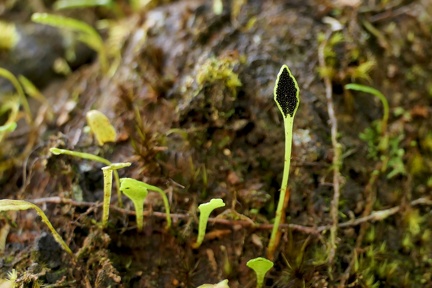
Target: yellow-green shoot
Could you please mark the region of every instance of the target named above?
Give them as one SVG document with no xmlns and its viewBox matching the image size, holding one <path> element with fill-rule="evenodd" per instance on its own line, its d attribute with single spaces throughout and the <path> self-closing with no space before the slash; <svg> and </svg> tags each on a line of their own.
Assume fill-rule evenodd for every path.
<svg viewBox="0 0 432 288">
<path fill-rule="evenodd" d="M 112 187 L 112 181 L 113 171 L 123 168 L 128 167 L 132 164 L 130 163 L 114 163 L 110 165 L 102 168 L 101 168 L 103 172 L 104 178 L 104 198 L 103 203 L 102 224 L 102 228 L 105 228 L 107 225 L 109 217 L 109 209 L 111 197 Z"/>
<path fill-rule="evenodd" d="M 107 55 L 103 40 L 96 30 L 92 27 L 84 22 L 71 18 L 62 16 L 45 13 L 34 13 L 31 18 L 33 22 L 47 25 L 63 29 L 67 29 L 72 31 L 78 33 L 78 40 L 84 43 L 94 50 L 99 54 L 99 58 L 102 71 L 107 73 L 108 67 Z"/>
<path fill-rule="evenodd" d="M 170 229 L 171 225 L 170 209 L 168 199 L 164 191 L 157 187 L 135 179 L 131 178 L 120 178 L 120 189 L 133 203 L 135 208 L 136 214 L 137 227 L 138 231 L 142 231 L 143 227 L 143 210 L 144 202 L 149 190 L 157 192 L 160 194 L 163 200 L 166 212 L 166 218 L 167 224 L 166 229 Z"/>
<path fill-rule="evenodd" d="M 54 148 L 50 148 L 50 152 L 55 155 L 67 155 L 76 157 L 88 160 L 99 162 L 108 166 L 112 165 L 113 163 L 106 159 L 89 153 L 72 151 L 70 150 L 57 148 L 53 147 Z M 121 208 L 123 206 L 122 204 L 120 188 L 120 182 L 119 178 L 118 173 L 115 169 L 114 172 L 114 176 L 116 187 L 118 194 L 118 204 Z"/>
<path fill-rule="evenodd" d="M 258 257 L 250 260 L 245 264 L 254 271 L 256 275 L 257 284 L 256 288 L 261 288 L 263 285 L 266 273 L 273 267 L 274 263 L 271 261 L 267 259 L 262 257 Z"/>
<path fill-rule="evenodd" d="M 208 219 L 210 215 L 213 210 L 225 206 L 225 204 L 222 199 L 211 199 L 210 202 L 204 203 L 200 205 L 199 205 L 198 209 L 200 212 L 199 224 L 197 241 L 191 246 L 196 249 L 200 247 L 204 239 L 205 234 L 207 225 Z"/>
<path fill-rule="evenodd" d="M 285 154 L 283 176 L 281 185 L 280 194 L 273 227 L 267 251 L 267 256 L 269 259 L 273 259 L 276 248 L 280 240 L 279 226 L 284 222 L 284 207 L 289 199 L 288 183 L 290 167 L 292 141 L 293 121 L 300 102 L 299 93 L 299 88 L 296 80 L 287 66 L 283 64 L 277 77 L 274 89 L 274 100 L 283 116 L 285 135 Z"/>
<path fill-rule="evenodd" d="M 37 214 L 41 217 L 42 221 L 47 225 L 55 240 L 65 251 L 71 255 L 73 255 L 71 250 L 61 237 L 56 231 L 47 217 L 43 211 L 36 205 L 32 203 L 22 200 L 14 200 L 4 199 L 0 201 L 0 212 L 9 211 L 17 211 L 22 210 L 35 209 Z"/>
</svg>

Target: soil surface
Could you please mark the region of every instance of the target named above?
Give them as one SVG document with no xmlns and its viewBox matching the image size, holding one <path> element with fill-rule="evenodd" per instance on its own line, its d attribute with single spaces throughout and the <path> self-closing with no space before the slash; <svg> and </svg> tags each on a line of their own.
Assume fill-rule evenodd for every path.
<svg viewBox="0 0 432 288">
<path fill-rule="evenodd" d="M 266 275 L 264 287 L 432 287 L 432 61 L 432 6 L 429 0 L 399 1 L 297 1 L 222 1 L 222 10 L 218 12 L 217 1 L 151 1 L 141 9 L 133 9 L 128 1 L 116 1 L 112 7 L 82 8 L 54 11 L 52 1 L 0 1 L 0 20 L 14 25 L 19 40 L 11 48 L 0 47 L 0 66 L 17 75 L 25 75 L 42 93 L 41 101 L 29 97 L 31 116 L 8 78 L 0 80 L 1 119 L 3 125 L 11 114 L 10 103 L 21 103 L 16 131 L 0 134 L 0 198 L 26 200 L 38 205 L 73 252 L 69 254 L 60 247 L 38 215 L 33 210 L 0 212 L 0 287 L 21 287 L 195 287 L 228 279 L 229 287 L 256 287 L 255 273 L 245 265 L 252 258 L 265 257 L 277 205 L 284 166 L 284 132 L 282 116 L 273 100 L 273 91 L 280 66 L 288 65 L 300 88 L 300 105 L 295 117 L 286 221 L 281 227 L 282 237 L 274 257 L 274 266 Z M 161 188 L 167 193 L 173 226 L 166 230 L 166 211 L 160 194 L 151 191 L 144 202 L 144 228 L 138 232 L 133 203 L 113 186 L 108 228 L 101 225 L 104 191 L 103 164 L 66 155 L 53 155 L 49 149 L 53 147 L 94 154 L 113 162 L 131 162 L 132 166 L 118 170 L 120 177 L 133 178 Z M 47 12 L 79 19 L 98 29 L 102 36 L 104 51 L 94 51 L 79 41 L 79 33 L 32 23 L 30 19 L 34 12 Z M 94 108 L 107 116 L 117 131 L 116 141 L 100 146 L 87 127 L 86 113 Z M 221 197 L 227 205 L 212 212 L 204 241 L 199 248 L 192 247 L 198 236 L 199 204 Z M 377 90 L 371 94 L 346 87 L 352 82 Z M 104 52 L 108 65 L 103 66 Z"/>
</svg>

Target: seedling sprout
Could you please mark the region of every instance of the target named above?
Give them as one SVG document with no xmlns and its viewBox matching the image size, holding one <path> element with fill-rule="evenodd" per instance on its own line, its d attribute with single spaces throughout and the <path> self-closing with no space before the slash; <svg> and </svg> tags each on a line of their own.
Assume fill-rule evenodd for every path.
<svg viewBox="0 0 432 288">
<path fill-rule="evenodd" d="M 210 202 L 204 203 L 200 205 L 199 205 L 198 209 L 200 212 L 199 224 L 197 242 L 193 244 L 193 248 L 199 248 L 202 243 L 204 239 L 207 224 L 209 216 L 212 211 L 217 208 L 223 207 L 226 205 L 225 204 L 222 199 L 211 199 Z"/>
<path fill-rule="evenodd" d="M 245 264 L 254 271 L 256 275 L 257 283 L 257 288 L 261 288 L 263 285 L 265 276 L 268 271 L 273 267 L 274 263 L 266 258 L 259 257 L 250 260 Z"/>
<path fill-rule="evenodd" d="M 32 203 L 22 200 L 14 200 L 4 199 L 0 201 L 0 212 L 7 211 L 15 211 L 22 210 L 35 209 L 37 213 L 41 218 L 43 222 L 47 225 L 54 238 L 65 251 L 71 255 L 73 255 L 71 250 L 61 237 L 56 231 L 47 217 L 43 211 L 36 205 Z"/>
<path fill-rule="evenodd" d="M 120 189 L 126 196 L 130 198 L 133 203 L 135 207 L 137 223 L 138 231 L 142 231 L 143 227 L 143 208 L 144 202 L 149 190 L 158 192 L 162 197 L 164 204 L 166 212 L 167 229 L 171 228 L 171 223 L 170 210 L 167 196 L 163 190 L 155 186 L 147 184 L 147 183 L 130 178 L 120 178 Z"/>
<path fill-rule="evenodd" d="M 114 163 L 110 165 L 102 168 L 101 168 L 103 172 L 104 178 L 104 197 L 103 204 L 102 225 L 103 229 L 107 226 L 109 215 L 109 209 L 111 197 L 112 187 L 112 182 L 113 170 L 121 169 L 122 168 L 128 167 L 132 164 L 130 163 Z"/>
<path fill-rule="evenodd" d="M 297 83 L 289 68 L 283 64 L 277 77 L 274 89 L 274 99 L 284 119 L 285 141 L 285 158 L 283 176 L 278 204 L 274 223 L 267 251 L 267 255 L 269 259 L 273 259 L 275 250 L 279 242 L 280 238 L 279 226 L 284 220 L 284 206 L 286 206 L 289 199 L 288 183 L 291 155 L 292 137 L 293 123 L 294 117 L 299 105 L 300 100 L 299 97 L 299 88 Z"/>
</svg>

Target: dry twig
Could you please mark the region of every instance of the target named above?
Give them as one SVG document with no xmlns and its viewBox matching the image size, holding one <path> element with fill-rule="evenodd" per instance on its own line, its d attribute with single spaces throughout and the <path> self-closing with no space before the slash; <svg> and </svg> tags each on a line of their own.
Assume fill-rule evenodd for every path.
<svg viewBox="0 0 432 288">
<path fill-rule="evenodd" d="M 338 225 L 339 200 L 340 196 L 341 180 L 340 168 L 341 162 L 341 146 L 337 139 L 338 128 L 337 123 L 332 96 L 333 93 L 331 80 L 328 76 L 324 76 L 323 78 L 325 86 L 327 103 L 327 107 L 331 129 L 331 137 L 333 152 L 334 153 L 332 162 L 333 176 L 333 186 L 334 192 L 332 202 L 331 201 L 330 213 L 332 220 L 332 225 L 330 231 L 330 240 L 329 263 L 332 264 L 335 256 L 337 246 L 336 242 Z M 318 52 L 319 64 L 321 69 L 326 68 L 325 56 L 324 51 L 328 41 L 332 34 L 332 30 L 326 34 L 326 39 L 320 44 Z"/>
</svg>

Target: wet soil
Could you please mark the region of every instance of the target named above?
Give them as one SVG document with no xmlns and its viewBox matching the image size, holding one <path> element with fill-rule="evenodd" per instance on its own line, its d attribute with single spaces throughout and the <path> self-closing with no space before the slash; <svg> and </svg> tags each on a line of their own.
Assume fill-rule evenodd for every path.
<svg viewBox="0 0 432 288">
<path fill-rule="evenodd" d="M 34 76 L 49 70 L 55 59 L 64 49 L 52 37 L 66 37 L 57 30 L 43 45 L 53 42 L 53 46 L 33 53 L 49 54 L 48 61 L 34 61 L 42 70 L 25 70 L 25 62 L 10 63 L 7 52 L 0 53 L 0 65 L 27 76 L 39 85 L 51 108 L 31 100 L 37 125 L 31 126 L 21 119 L 16 130 L 1 142 L 1 199 L 26 199 L 40 206 L 75 254 L 71 256 L 61 250 L 37 215 L 30 211 L 0 214 L 6 246 L 0 261 L 2 279 L 15 268 L 21 287 L 194 287 L 228 279 L 230 287 L 255 287 L 255 275 L 245 264 L 254 257 L 265 257 L 279 192 L 284 162 L 284 134 L 281 116 L 273 100 L 274 83 L 281 65 L 287 64 L 299 83 L 301 101 L 294 123 L 289 202 L 281 241 L 274 259 L 275 266 L 267 275 L 265 287 L 428 287 L 432 285 L 432 219 L 431 215 L 432 167 L 432 79 L 431 75 L 432 11 L 429 1 L 378 1 L 361 5 L 355 1 L 311 1 L 225 1 L 222 13 L 216 15 L 211 1 L 154 1 L 155 6 L 133 13 L 128 4 L 119 1 L 118 14 L 108 9 L 84 9 L 88 23 L 109 18 L 108 28 L 102 30 L 109 56 L 110 71 L 102 71 L 98 57 L 84 49 L 82 60 L 67 77 L 48 77 L 39 83 Z M 49 153 L 51 146 L 95 154 L 115 162 L 131 162 L 133 166 L 118 171 L 121 177 L 134 178 L 162 188 L 169 198 L 173 224 L 167 232 L 163 202 L 157 193 L 150 193 L 146 199 L 143 232 L 137 232 L 133 204 L 123 195 L 121 208 L 114 190 L 108 228 L 100 229 L 103 193 L 102 164 Z M 118 133 L 116 142 L 99 146 L 87 131 L 85 115 L 91 109 L 98 109 L 108 116 Z M 197 250 L 192 248 L 198 229 L 198 205 L 214 198 L 222 198 L 227 206 L 213 212 L 205 241 Z M 382 103 L 374 95 L 346 89 L 344 84 L 359 83 L 381 90 L 391 108 L 386 130 L 379 129 L 383 113 Z M 7 21 L 24 21 L 39 8 L 17 5 L 1 11 Z M 337 184 L 341 187 L 337 210 L 338 226 L 335 240 L 331 236 L 333 199 Z M 332 144 L 327 92 L 331 97 L 337 122 L 337 146 Z M 79 20 L 82 12 L 69 12 Z M 382 138 L 389 139 L 383 149 Z M 318 61 L 321 52 L 325 63 Z"/>
</svg>

